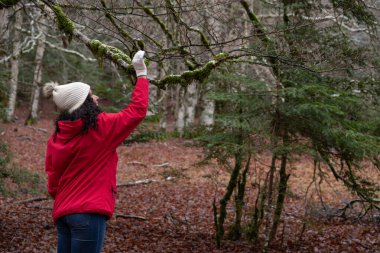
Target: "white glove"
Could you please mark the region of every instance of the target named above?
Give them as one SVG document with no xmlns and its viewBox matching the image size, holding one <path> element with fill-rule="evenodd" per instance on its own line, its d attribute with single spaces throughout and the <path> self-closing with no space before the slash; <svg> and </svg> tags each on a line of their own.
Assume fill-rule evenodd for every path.
<svg viewBox="0 0 380 253">
<path fill-rule="evenodd" d="M 136 74 L 137 77 L 142 76 L 146 76 L 147 74 L 147 70 L 146 66 L 144 62 L 144 57 L 145 51 L 141 51 L 140 49 L 134 56 L 132 62 L 133 66 L 135 70 Z"/>
</svg>

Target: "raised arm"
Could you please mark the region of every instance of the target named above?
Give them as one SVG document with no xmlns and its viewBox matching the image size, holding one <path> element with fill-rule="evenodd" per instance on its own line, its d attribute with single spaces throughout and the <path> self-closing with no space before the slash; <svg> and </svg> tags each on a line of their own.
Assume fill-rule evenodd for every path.
<svg viewBox="0 0 380 253">
<path fill-rule="evenodd" d="M 144 52 L 139 50 L 134 57 L 132 62 L 136 71 L 138 78 L 134 90 L 132 94 L 132 100 L 123 110 L 118 113 L 112 114 L 104 114 L 103 119 L 102 117 L 103 122 L 99 122 L 99 124 L 104 124 L 104 128 L 106 132 L 106 142 L 108 142 L 111 148 L 117 147 L 132 132 L 145 117 L 147 112 L 148 105 L 149 89 L 149 83 L 146 77 L 147 73 L 146 67 L 144 63 Z"/>
</svg>

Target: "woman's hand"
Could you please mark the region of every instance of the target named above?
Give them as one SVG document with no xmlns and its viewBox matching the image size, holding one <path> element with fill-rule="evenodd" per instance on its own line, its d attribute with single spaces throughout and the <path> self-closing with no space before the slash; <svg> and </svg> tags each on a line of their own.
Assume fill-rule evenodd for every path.
<svg viewBox="0 0 380 253">
<path fill-rule="evenodd" d="M 144 62 L 144 56 L 145 52 L 140 50 L 134 56 L 132 62 L 134 68 L 136 72 L 136 76 L 139 77 L 145 77 L 146 79 L 147 74 L 147 70 L 146 66 Z"/>
</svg>

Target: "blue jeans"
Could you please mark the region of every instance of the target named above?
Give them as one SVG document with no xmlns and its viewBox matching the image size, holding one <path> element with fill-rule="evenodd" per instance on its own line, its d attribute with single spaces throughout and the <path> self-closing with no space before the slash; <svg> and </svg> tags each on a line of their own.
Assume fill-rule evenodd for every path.
<svg viewBox="0 0 380 253">
<path fill-rule="evenodd" d="M 103 215 L 87 213 L 80 213 L 78 214 L 66 215 L 57 220 L 56 225 L 58 233 L 58 253 L 99 253 L 101 252 L 105 236 L 106 225 L 107 217 Z"/>
</svg>

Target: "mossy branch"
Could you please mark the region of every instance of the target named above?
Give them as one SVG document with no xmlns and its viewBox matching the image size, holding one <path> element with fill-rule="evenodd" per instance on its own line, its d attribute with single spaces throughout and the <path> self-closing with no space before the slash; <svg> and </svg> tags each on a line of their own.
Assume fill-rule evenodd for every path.
<svg viewBox="0 0 380 253">
<path fill-rule="evenodd" d="M 221 64 L 225 62 L 235 60 L 233 59 L 241 57 L 239 56 L 231 56 L 227 53 L 221 53 L 217 55 L 211 60 L 202 66 L 190 71 L 186 71 L 179 75 L 169 75 L 160 80 L 151 80 L 150 82 L 156 86 L 161 89 L 166 89 L 167 86 L 179 84 L 183 86 L 187 86 L 194 80 L 201 82 L 205 80 L 209 76 L 211 72 Z"/>
<path fill-rule="evenodd" d="M 57 19 L 58 26 L 59 30 L 63 31 L 63 32 L 69 36 L 69 40 L 71 41 L 73 34 L 73 33 L 76 28 L 74 24 L 70 19 L 66 17 L 65 13 L 63 11 L 60 6 L 56 5 L 51 5 L 51 8 L 54 12 Z"/>
<path fill-rule="evenodd" d="M 115 47 L 107 45 L 97 40 L 89 38 L 75 27 L 74 23 L 67 17 L 62 9 L 57 5 L 55 5 L 48 1 L 43 0 L 44 3 L 51 8 L 52 12 L 47 9 L 44 9 L 47 14 L 53 18 L 56 17 L 58 24 L 58 28 L 67 34 L 75 37 L 81 42 L 85 44 L 97 58 L 101 61 L 105 58 L 113 62 L 123 69 L 129 74 L 135 75 L 133 67 L 131 65 L 131 60 L 129 56 L 119 49 Z"/>
<path fill-rule="evenodd" d="M 151 83 L 155 85 L 159 88 L 162 89 L 166 89 L 167 86 L 180 84 L 184 86 L 186 86 L 190 84 L 193 80 L 202 81 L 206 79 L 214 68 L 215 68 L 221 63 L 214 60 L 211 60 L 202 67 L 200 68 L 195 69 L 191 71 L 186 71 L 184 72 L 180 75 L 169 75 L 165 77 L 161 80 L 155 81 L 157 80 L 152 80 Z"/>
<path fill-rule="evenodd" d="M 245 10 L 258 36 L 264 44 L 268 49 L 268 50 L 271 54 L 276 55 L 276 51 L 275 44 L 269 37 L 266 33 L 265 29 L 258 17 L 255 14 L 250 8 L 248 3 L 244 0 L 239 1 Z M 280 80 L 280 76 L 279 63 L 278 59 L 275 57 L 268 57 L 268 59 L 272 66 L 273 71 L 276 77 Z"/>
<path fill-rule="evenodd" d="M 118 65 L 123 67 L 129 74 L 133 74 L 134 72 L 133 67 L 129 64 L 131 64 L 131 60 L 129 56 L 119 49 L 115 47 L 107 45 L 97 40 L 94 39 L 90 41 L 88 46 L 94 55 L 101 61 L 105 58 L 106 58 L 118 64 Z"/>
</svg>

